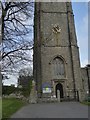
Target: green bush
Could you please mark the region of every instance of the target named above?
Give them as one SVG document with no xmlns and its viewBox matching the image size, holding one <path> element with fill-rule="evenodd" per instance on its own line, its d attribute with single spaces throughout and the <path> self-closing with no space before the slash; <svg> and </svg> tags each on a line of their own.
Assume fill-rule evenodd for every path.
<svg viewBox="0 0 90 120">
<path fill-rule="evenodd" d="M 2 94 L 4 95 L 8 95 L 15 92 L 16 88 L 13 86 L 2 86 Z"/>
<path fill-rule="evenodd" d="M 30 95 L 30 91 L 26 88 L 22 88 L 21 91 L 22 95 L 26 97 L 28 97 Z"/>
<path fill-rule="evenodd" d="M 16 88 L 13 86 L 3 86 L 2 89 L 2 94 L 5 95 L 10 95 L 12 93 L 20 93 L 18 92 L 22 93 L 23 96 L 28 97 L 30 94 L 32 87 L 32 80 L 29 80 L 29 84 L 28 82 L 27 86 L 24 86 L 21 88 L 16 87 Z"/>
<path fill-rule="evenodd" d="M 30 80 L 28 85 L 26 86 L 28 87 L 23 87 L 21 88 L 21 92 L 23 96 L 28 97 L 30 94 L 32 87 L 32 80 Z"/>
</svg>

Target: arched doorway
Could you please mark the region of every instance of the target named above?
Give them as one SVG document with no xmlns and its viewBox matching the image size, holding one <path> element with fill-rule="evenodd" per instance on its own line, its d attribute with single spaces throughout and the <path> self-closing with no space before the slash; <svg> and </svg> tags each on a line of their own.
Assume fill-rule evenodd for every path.
<svg viewBox="0 0 90 120">
<path fill-rule="evenodd" d="M 60 83 L 59 82 L 56 86 L 56 98 L 58 98 L 57 90 L 58 91 L 59 89 L 60 94 L 60 98 L 63 98 L 63 85 Z"/>
</svg>

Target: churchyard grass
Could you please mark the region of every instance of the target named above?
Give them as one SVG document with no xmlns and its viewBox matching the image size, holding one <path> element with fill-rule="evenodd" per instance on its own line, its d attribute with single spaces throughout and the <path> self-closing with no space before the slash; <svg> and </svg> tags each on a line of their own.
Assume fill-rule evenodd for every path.
<svg viewBox="0 0 90 120">
<path fill-rule="evenodd" d="M 10 118 L 10 116 L 23 106 L 27 104 L 23 101 L 19 99 L 13 98 L 4 98 L 2 101 L 2 118 Z"/>
<path fill-rule="evenodd" d="M 90 102 L 85 101 L 80 103 L 82 103 L 82 104 L 90 106 Z"/>
<path fill-rule="evenodd" d="M 0 120 L 2 117 L 2 98 L 0 98 Z"/>
</svg>

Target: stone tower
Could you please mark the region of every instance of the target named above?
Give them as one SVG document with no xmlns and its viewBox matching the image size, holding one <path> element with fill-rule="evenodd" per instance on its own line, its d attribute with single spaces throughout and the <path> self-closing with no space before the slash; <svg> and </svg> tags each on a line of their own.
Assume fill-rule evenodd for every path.
<svg viewBox="0 0 90 120">
<path fill-rule="evenodd" d="M 35 3 L 35 14 L 34 23 L 35 23 L 34 32 L 34 78 L 36 82 L 37 97 L 42 99 L 44 98 L 48 99 L 49 98 L 53 98 L 65 100 L 68 99 L 72 100 L 76 100 L 77 99 L 82 100 L 82 83 L 80 69 L 79 50 L 78 46 L 77 45 L 77 40 L 75 31 L 74 18 L 71 2 L 39 2 Z"/>
</svg>

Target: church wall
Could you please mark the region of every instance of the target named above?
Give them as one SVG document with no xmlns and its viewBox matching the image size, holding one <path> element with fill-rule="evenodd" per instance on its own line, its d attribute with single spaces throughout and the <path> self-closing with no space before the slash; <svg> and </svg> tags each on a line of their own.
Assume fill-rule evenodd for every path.
<svg viewBox="0 0 90 120">
<path fill-rule="evenodd" d="M 46 12 L 56 12 L 54 13 L 62 12 L 67 12 L 66 6 L 65 2 L 59 2 L 61 3 L 57 2 L 53 2 L 49 3 L 50 2 L 45 2 L 43 3 L 42 1 L 41 6 L 41 10 L 42 10 Z M 53 9 L 52 10 L 52 8 L 53 8 Z"/>
<path fill-rule="evenodd" d="M 83 100 L 83 94 L 82 83 L 81 78 L 80 65 L 79 50 L 77 45 L 77 41 L 76 34 L 75 30 L 74 17 L 71 5 L 70 3 L 67 3 L 68 9 L 67 7 L 68 15 L 67 13 L 68 17 L 68 28 L 69 38 L 69 42 L 71 47 L 70 48 L 71 58 L 72 72 L 73 70 L 72 76 L 73 74 L 73 83 L 75 83 L 74 86 L 75 91 L 77 91 L 79 95 L 79 100 Z M 70 10 L 71 8 L 71 12 Z"/>
<path fill-rule="evenodd" d="M 81 76 L 80 66 L 79 53 L 79 49 L 78 49 L 76 36 L 74 22 L 73 14 L 71 6 L 68 2 L 68 4 L 64 3 L 38 3 L 38 8 L 36 12 L 37 12 L 36 18 L 39 17 L 37 18 L 35 24 L 36 22 L 37 26 L 35 26 L 35 36 L 34 55 L 34 69 L 36 84 L 38 93 L 41 92 L 40 95 L 41 93 L 40 97 L 43 97 L 42 91 L 42 87 L 44 83 L 47 83 L 51 85 L 52 90 L 54 93 L 52 94 L 55 94 L 55 88 L 58 82 L 59 83 L 60 82 L 63 86 L 64 93 L 64 97 L 70 96 L 68 97 L 75 98 L 74 93 L 77 89 L 79 93 L 80 100 L 83 99 L 83 94 L 84 96 L 83 90 L 83 86 Z M 53 70 L 52 63 L 53 59 L 58 56 L 62 59 L 63 59 L 65 67 L 65 76 L 56 76 L 53 74 Z M 58 25 L 60 32 L 56 33 L 55 33 L 54 29 L 56 25 L 57 27 Z M 51 94 L 53 93 L 49 94 L 47 95 L 53 95 Z M 75 82 L 75 86 L 74 84 Z"/>
<path fill-rule="evenodd" d="M 65 47 L 69 45 L 68 37 L 68 33 L 67 26 L 68 28 L 67 23 L 67 15 L 66 14 L 62 14 L 62 16 L 59 12 L 58 14 L 54 13 L 43 13 L 42 11 L 41 16 L 41 34 L 43 39 L 42 40 L 42 44 L 44 44 L 48 46 L 56 46 L 58 43 L 58 46 L 64 46 Z M 53 32 L 52 33 L 52 29 L 56 24 L 60 27 L 61 31 L 61 33 L 56 36 Z M 57 37 L 58 41 L 56 41 L 56 37 Z M 50 20 L 48 19 L 51 18 Z"/>
<path fill-rule="evenodd" d="M 87 73 L 87 67 L 83 67 L 85 68 L 81 68 L 81 73 L 82 77 L 81 75 L 83 87 L 85 98 L 86 98 L 88 94 L 86 93 L 89 91 L 88 86 L 89 85 L 88 80 L 88 76 L 90 81 L 90 76 L 89 78 L 90 74 L 90 68 L 88 68 L 88 74 Z M 88 75 L 89 74 L 89 77 Z"/>
<path fill-rule="evenodd" d="M 67 92 L 64 94 L 68 94 L 68 89 L 70 90 L 73 90 L 73 81 L 72 72 L 70 58 L 69 48 L 66 48 L 62 47 L 64 48 L 57 47 L 53 49 L 52 47 L 42 47 L 42 53 L 41 51 L 42 55 L 41 60 L 42 64 L 41 62 L 42 68 L 41 66 L 42 72 L 42 83 L 46 82 L 46 81 L 50 83 L 51 85 L 51 80 L 55 79 L 60 81 L 57 81 L 63 83 L 64 80 L 64 88 L 65 90 L 63 91 Z M 57 56 L 61 56 L 63 57 L 65 61 L 64 60 L 65 64 L 65 75 L 66 73 L 65 77 L 57 76 L 53 75 L 52 71 L 53 72 L 52 64 L 51 60 L 52 61 L 54 57 L 55 57 Z M 68 88 L 66 87 L 68 86 Z"/>
<path fill-rule="evenodd" d="M 82 86 L 81 74 L 80 65 L 79 56 L 79 52 L 77 47 L 72 47 L 73 61 L 74 74 L 75 84 L 75 88 L 78 92 L 79 96 L 79 99 L 82 100 L 84 99 L 84 92 Z"/>
<path fill-rule="evenodd" d="M 53 78 L 52 72 L 52 68 L 50 68 L 51 66 L 50 67 L 49 63 L 51 59 L 52 58 L 57 55 L 61 55 L 66 61 L 65 65 L 66 77 L 65 83 L 67 88 L 67 86 L 70 87 L 68 88 L 73 90 L 74 84 L 72 67 L 72 63 L 71 59 L 73 59 L 74 75 L 76 83 L 79 82 L 79 83 L 81 82 L 80 75 L 80 69 L 77 68 L 80 68 L 79 63 L 79 59 L 77 55 L 78 50 L 76 42 L 75 30 L 74 26 L 74 22 L 72 18 L 70 18 L 74 16 L 71 13 L 67 20 L 67 15 L 66 11 L 67 11 L 66 5 L 65 3 L 59 5 L 55 3 L 55 7 L 53 6 L 54 9 L 50 9 L 49 5 L 45 4 L 42 5 L 41 10 L 41 32 L 42 38 L 41 40 L 44 47 L 41 48 L 41 53 L 43 52 L 41 59 L 42 63 L 41 62 L 42 68 L 42 82 L 47 81 L 49 81 L 55 78 L 55 79 L 61 79 L 55 76 Z M 52 33 L 52 29 L 55 24 L 58 24 L 61 29 L 61 31 L 60 35 L 54 36 L 56 35 Z M 73 47 L 72 48 L 72 54 L 73 58 L 71 58 L 71 54 L 70 43 L 69 39 L 71 40 L 72 45 L 76 45 Z M 76 84 L 76 88 L 79 89 L 82 87 L 78 85 L 80 84 Z M 69 32 L 68 29 L 68 23 L 69 25 L 70 30 Z M 57 42 L 56 37 L 58 37 L 58 45 Z M 69 33 L 70 31 L 70 34 L 71 38 L 69 38 Z M 59 6 L 61 5 L 61 7 Z M 69 22 L 68 20 L 69 18 Z"/>
</svg>

